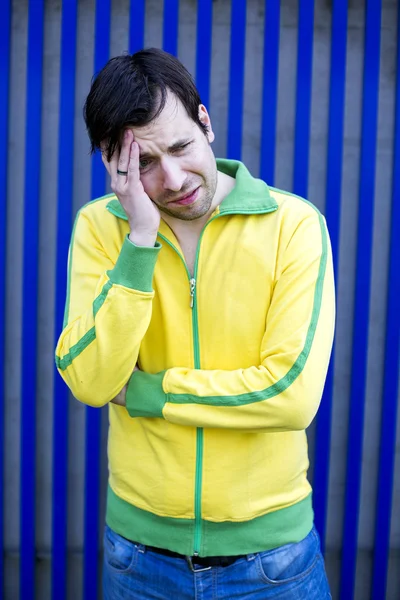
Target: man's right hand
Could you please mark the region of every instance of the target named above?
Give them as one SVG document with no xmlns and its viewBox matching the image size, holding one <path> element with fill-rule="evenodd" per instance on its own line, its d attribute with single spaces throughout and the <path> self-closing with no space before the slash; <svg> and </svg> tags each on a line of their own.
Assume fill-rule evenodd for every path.
<svg viewBox="0 0 400 600">
<path fill-rule="evenodd" d="M 120 406 L 126 406 L 126 396 L 128 384 L 126 384 L 122 389 L 117 395 L 117 396 L 113 398 L 110 402 L 116 404 Z M 132 373 L 132 374 L 137 371 L 140 370 L 138 366 L 136 364 Z"/>
<path fill-rule="evenodd" d="M 106 159 L 104 152 L 101 157 L 111 177 L 111 188 L 116 195 L 127 215 L 131 231 L 129 237 L 132 242 L 139 246 L 154 247 L 160 222 L 160 213 L 158 209 L 146 193 L 140 180 L 139 159 L 139 146 L 134 140 L 132 130 L 125 130 L 120 153 L 115 151 L 109 163 Z M 127 175 L 120 175 L 117 171 L 127 172 Z"/>
</svg>

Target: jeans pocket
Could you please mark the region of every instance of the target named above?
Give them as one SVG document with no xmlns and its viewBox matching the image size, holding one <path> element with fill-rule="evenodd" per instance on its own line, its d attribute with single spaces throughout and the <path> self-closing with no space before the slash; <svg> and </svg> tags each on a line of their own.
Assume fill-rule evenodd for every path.
<svg viewBox="0 0 400 600">
<path fill-rule="evenodd" d="M 273 550 L 259 553 L 256 556 L 257 565 L 261 578 L 267 583 L 276 585 L 294 582 L 306 577 L 310 573 L 317 563 L 321 556 L 320 551 L 319 537 L 314 527 L 309 534 L 301 542 L 289 544 Z"/>
<path fill-rule="evenodd" d="M 119 535 L 106 525 L 104 535 L 104 560 L 106 568 L 110 569 L 121 574 L 131 573 L 136 563 L 138 549 L 137 545 Z"/>
</svg>

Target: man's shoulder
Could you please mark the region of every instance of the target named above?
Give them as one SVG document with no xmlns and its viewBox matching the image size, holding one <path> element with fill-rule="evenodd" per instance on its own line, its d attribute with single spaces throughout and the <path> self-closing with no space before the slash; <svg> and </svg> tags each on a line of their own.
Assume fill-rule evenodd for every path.
<svg viewBox="0 0 400 600">
<path fill-rule="evenodd" d="M 82 215 L 86 216 L 88 218 L 97 218 L 106 214 L 110 212 L 109 205 L 113 205 L 114 202 L 118 202 L 116 198 L 115 194 L 109 194 L 96 198 L 88 202 L 81 207 L 78 211 L 77 216 Z"/>
<path fill-rule="evenodd" d="M 92 200 L 81 207 L 78 211 L 76 217 L 76 224 L 79 220 L 83 219 L 90 224 L 90 226 L 96 230 L 108 229 L 112 223 L 116 224 L 120 219 L 127 220 L 126 216 L 122 207 L 114 194 L 108 194 Z"/>
<path fill-rule="evenodd" d="M 321 214 L 318 208 L 311 202 L 305 198 L 291 192 L 274 187 L 268 186 L 270 194 L 274 199 L 278 206 L 278 210 L 286 216 L 292 216 L 290 217 L 301 219 L 309 217 L 319 217 Z"/>
</svg>

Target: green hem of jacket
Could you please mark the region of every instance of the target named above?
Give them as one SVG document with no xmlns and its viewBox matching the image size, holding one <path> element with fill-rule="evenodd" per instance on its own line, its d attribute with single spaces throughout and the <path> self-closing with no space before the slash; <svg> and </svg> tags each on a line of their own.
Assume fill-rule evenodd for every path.
<svg viewBox="0 0 400 600">
<path fill-rule="evenodd" d="M 300 542 L 311 531 L 313 524 L 312 493 L 304 499 L 293 505 L 244 522 L 235 522 L 227 521 L 219 523 L 202 520 L 202 543 L 199 556 L 223 556 L 255 553 L 276 548 L 286 544 Z M 108 486 L 106 521 L 108 526 L 123 537 L 144 545 L 159 547 L 186 555 L 193 555 L 195 520 L 158 516 L 150 512 L 138 508 L 122 499 Z"/>
</svg>

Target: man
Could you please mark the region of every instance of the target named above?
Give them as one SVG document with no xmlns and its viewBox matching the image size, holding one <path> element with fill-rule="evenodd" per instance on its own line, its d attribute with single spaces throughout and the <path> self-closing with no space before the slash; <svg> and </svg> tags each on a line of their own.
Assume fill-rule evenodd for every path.
<svg viewBox="0 0 400 600">
<path fill-rule="evenodd" d="M 309 202 L 255 180 L 240 161 L 216 160 L 210 146 L 214 138 L 211 122 L 190 76 L 178 60 L 159 50 L 152 49 L 111 59 L 94 81 L 85 105 L 85 118 L 93 150 L 100 148 L 114 194 L 94 201 L 79 210 L 70 247 L 68 289 L 64 328 L 56 350 L 58 370 L 76 397 L 86 404 L 99 407 L 109 403 L 109 483 L 104 548 L 103 595 L 107 599 L 264 599 L 273 597 L 322 600 L 330 597 L 318 536 L 314 528 L 305 431 L 318 411 L 330 355 L 334 328 L 334 289 L 330 245 L 324 218 Z"/>
</svg>

